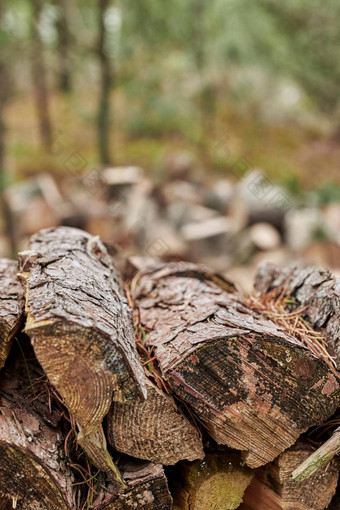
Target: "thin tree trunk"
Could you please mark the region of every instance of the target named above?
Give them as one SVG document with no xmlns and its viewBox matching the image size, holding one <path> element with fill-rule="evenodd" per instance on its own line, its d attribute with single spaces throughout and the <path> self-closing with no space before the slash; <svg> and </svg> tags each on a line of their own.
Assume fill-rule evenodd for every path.
<svg viewBox="0 0 340 510">
<path fill-rule="evenodd" d="M 57 44 L 58 56 L 58 88 L 63 93 L 67 93 L 72 90 L 71 67 L 70 56 L 71 36 L 69 28 L 68 15 L 68 2 L 64 0 L 60 0 L 57 4 L 58 8 L 58 17 L 56 21 L 57 36 L 58 38 Z"/>
<path fill-rule="evenodd" d="M 31 238 L 30 252 L 21 252 L 19 260 L 22 278 L 27 288 L 26 300 L 27 318 L 25 331 L 31 338 L 37 358 L 49 379 L 63 398 L 68 408 L 78 423 L 79 431 L 77 438 L 78 442 L 95 464 L 105 472 L 120 490 L 122 485 L 121 477 L 106 447 L 106 441 L 102 427 L 102 420 L 109 410 L 113 399 L 123 402 L 127 399 L 146 395 L 144 374 L 138 359 L 134 339 L 131 314 L 118 275 L 104 246 L 98 239 L 82 231 L 66 227 L 45 229 Z"/>
<path fill-rule="evenodd" d="M 16 255 L 17 247 L 14 219 L 7 201 L 5 191 L 7 184 L 7 174 L 5 168 L 5 139 L 6 133 L 5 118 L 4 120 L 6 106 L 9 98 L 10 82 L 8 64 L 8 60 L 3 48 L 0 44 L 0 204 L 4 225 L 4 231 L 10 243 L 10 255 L 14 257 Z M 4 6 L 0 2 L 0 33 L 2 29 L 4 10 Z"/>
<path fill-rule="evenodd" d="M 107 44 L 107 30 L 105 24 L 105 18 L 107 11 L 110 6 L 111 2 L 110 0 L 98 0 L 98 47 L 97 51 L 99 60 L 100 70 L 100 82 L 99 101 L 97 118 L 98 136 L 98 147 L 100 160 L 102 164 L 108 164 L 112 163 L 112 159 L 110 151 L 110 119 L 111 115 L 110 92 L 114 77 L 109 56 L 108 55 L 106 46 Z"/>
<path fill-rule="evenodd" d="M 334 413 L 339 404 L 339 384 L 338 377 L 321 354 L 317 354 L 299 338 L 291 335 L 289 329 L 277 325 L 267 318 L 267 314 L 255 308 L 252 303 L 228 292 L 231 285 L 193 264 L 172 263 L 165 265 L 156 265 L 141 271 L 134 282 L 134 297 L 140 312 L 141 327 L 147 332 L 146 343 L 157 358 L 162 375 L 175 393 L 191 407 L 205 425 L 209 433 L 217 442 L 242 451 L 246 462 L 251 467 L 258 467 L 269 462 L 294 443 L 302 432 L 306 431 L 310 426 L 320 424 Z"/>
<path fill-rule="evenodd" d="M 43 45 L 39 29 L 39 25 L 43 4 L 42 0 L 31 0 L 32 7 L 31 26 L 32 50 L 32 78 L 37 112 L 38 118 L 41 142 L 46 151 L 50 152 L 52 143 L 52 128 L 49 110 L 49 98 L 47 80 L 47 76 L 44 56 Z"/>
</svg>

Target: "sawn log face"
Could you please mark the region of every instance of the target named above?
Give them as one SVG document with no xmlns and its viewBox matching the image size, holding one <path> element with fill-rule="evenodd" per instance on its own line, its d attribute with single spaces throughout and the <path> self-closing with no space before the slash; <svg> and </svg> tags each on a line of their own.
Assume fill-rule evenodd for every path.
<svg viewBox="0 0 340 510">
<path fill-rule="evenodd" d="M 156 354 L 163 375 L 177 394 L 192 407 L 216 442 L 244 451 L 246 461 L 250 467 L 257 467 L 268 462 L 294 443 L 300 434 L 312 425 L 320 423 L 334 412 L 339 404 L 339 382 L 336 376 L 322 359 L 318 358 L 296 339 L 267 319 L 245 306 L 239 296 L 229 293 L 203 271 L 190 264 L 181 263 L 155 266 L 141 271 L 134 282 L 134 296 L 140 311 L 141 326 L 148 331 L 147 344 L 156 348 Z"/>
<path fill-rule="evenodd" d="M 101 424 L 111 405 L 112 398 L 119 401 L 145 394 L 145 381 L 143 371 L 138 359 L 134 338 L 131 312 L 118 275 L 104 246 L 98 239 L 80 230 L 64 227 L 45 229 L 33 236 L 30 245 L 30 251 L 21 253 L 19 259 L 20 274 L 27 287 L 26 300 L 27 321 L 25 331 L 30 337 L 37 357 L 49 379 L 64 399 L 67 406 L 81 427 L 78 440 L 95 463 L 114 478 L 115 469 L 106 448 L 106 443 Z"/>
<path fill-rule="evenodd" d="M 114 403 L 107 418 L 108 426 L 108 437 L 109 441 L 115 449 L 126 454 L 160 464 L 171 465 L 185 459 L 192 461 L 204 457 L 202 440 L 197 430 L 177 407 L 173 397 L 165 394 L 152 383 L 147 380 L 147 398 L 144 402 L 140 398 L 124 403 Z"/>
</svg>

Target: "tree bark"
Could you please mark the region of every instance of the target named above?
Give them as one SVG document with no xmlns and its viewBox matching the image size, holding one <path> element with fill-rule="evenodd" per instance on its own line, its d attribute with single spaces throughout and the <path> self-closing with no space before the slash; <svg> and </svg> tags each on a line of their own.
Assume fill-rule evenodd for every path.
<svg viewBox="0 0 340 510">
<path fill-rule="evenodd" d="M 0 369 L 4 366 L 11 347 L 12 341 L 21 323 L 24 309 L 24 290 L 17 276 L 17 262 L 7 259 L 0 259 Z"/>
<path fill-rule="evenodd" d="M 73 478 L 63 459 L 64 436 L 57 419 L 49 413 L 48 405 L 40 404 L 44 410 L 43 414 L 36 412 L 37 400 L 34 405 L 25 397 L 33 382 L 31 372 L 28 379 L 23 364 L 18 371 L 18 362 L 15 362 L 15 370 L 8 373 L 2 374 L 0 385 L 0 492 L 10 508 L 16 508 L 20 510 L 70 510 L 75 508 L 72 487 Z"/>
<path fill-rule="evenodd" d="M 202 441 L 197 430 L 179 410 L 171 396 L 165 394 L 152 383 L 147 380 L 147 399 L 144 401 L 140 398 L 124 403 L 113 403 L 108 419 L 108 440 L 116 450 L 138 458 L 166 465 L 171 465 L 185 459 L 192 461 L 204 457 Z"/>
<path fill-rule="evenodd" d="M 337 463 L 333 460 L 327 467 L 325 466 L 316 473 L 306 480 L 301 482 L 295 482 L 291 480 L 291 473 L 313 451 L 312 447 L 305 442 L 299 441 L 296 445 L 280 455 L 275 461 L 260 469 L 257 473 L 253 481 L 245 493 L 244 499 L 244 503 L 240 506 L 240 510 L 290 510 L 322 510 L 327 508 L 335 492 L 339 475 Z"/>
<path fill-rule="evenodd" d="M 68 20 L 68 3 L 64 0 L 59 0 L 57 4 L 58 10 L 58 17 L 56 21 L 57 37 L 58 37 L 57 44 L 58 55 L 59 59 L 58 72 L 58 87 L 61 93 L 69 93 L 72 89 L 71 70 L 70 53 L 71 37 Z"/>
<path fill-rule="evenodd" d="M 340 367 L 340 279 L 335 277 L 326 269 L 318 269 L 314 267 L 298 268 L 299 267 L 283 268 L 271 263 L 265 263 L 259 266 L 255 281 L 255 288 L 261 294 L 267 293 L 274 289 L 281 291 L 284 295 L 292 297 L 295 301 L 295 306 L 301 305 L 305 308 L 303 313 L 313 328 L 325 334 L 329 353 L 333 356 L 339 369 Z"/>
<path fill-rule="evenodd" d="M 98 0 L 98 47 L 97 51 L 99 60 L 100 70 L 100 86 L 98 112 L 97 118 L 98 134 L 98 143 L 100 162 L 103 164 L 108 164 L 112 163 L 110 151 L 110 92 L 113 81 L 113 71 L 111 67 L 110 59 L 108 55 L 106 46 L 107 42 L 107 30 L 105 24 L 105 17 L 110 4 L 110 0 Z"/>
<path fill-rule="evenodd" d="M 122 483 L 120 475 L 108 452 L 102 426 L 102 420 L 109 410 L 112 400 L 123 402 L 138 395 L 145 396 L 145 377 L 138 359 L 134 339 L 131 313 L 121 285 L 119 276 L 104 246 L 97 238 L 77 229 L 60 227 L 43 230 L 31 238 L 30 251 L 19 254 L 19 264 L 21 277 L 27 287 L 26 298 L 27 321 L 25 331 L 30 337 L 38 360 L 50 381 L 60 393 L 79 426 L 78 442 L 97 466 L 108 474 L 113 482 L 121 489 Z"/>
<path fill-rule="evenodd" d="M 109 506 L 105 507 L 108 510 L 166 510 L 172 510 L 172 499 L 168 487 L 167 481 L 162 466 L 149 463 L 144 463 L 137 461 L 129 461 L 122 469 L 123 477 L 127 487 L 126 492 L 118 496 Z"/>
<path fill-rule="evenodd" d="M 39 29 L 39 23 L 43 4 L 41 0 L 31 0 L 32 8 L 31 28 L 32 50 L 32 77 L 40 134 L 41 142 L 47 152 L 50 152 L 52 144 L 52 129 L 49 110 L 49 98 L 45 63 L 43 45 Z"/>
<path fill-rule="evenodd" d="M 216 509 L 223 510 L 233 510 L 239 507 L 243 497 L 244 492 L 251 481 L 253 476 L 253 471 L 242 464 L 239 454 L 232 453 L 225 453 L 217 452 L 215 453 L 208 453 L 203 461 L 197 461 L 193 463 L 182 463 L 179 467 L 178 476 L 175 483 L 174 510 L 212 510 Z"/>
<path fill-rule="evenodd" d="M 217 442 L 242 451 L 247 464 L 251 467 L 258 467 L 271 461 L 296 441 L 300 434 L 313 425 L 319 424 L 334 413 L 339 404 L 339 379 L 322 357 L 315 354 L 299 340 L 257 311 L 250 308 L 238 295 L 229 293 L 232 288 L 225 280 L 218 279 L 208 271 L 192 264 L 172 263 L 167 265 L 156 265 L 141 271 L 133 282 L 132 290 L 140 315 L 140 325 L 147 332 L 146 345 L 154 349 L 162 375 L 177 395 L 191 407 Z"/>
</svg>

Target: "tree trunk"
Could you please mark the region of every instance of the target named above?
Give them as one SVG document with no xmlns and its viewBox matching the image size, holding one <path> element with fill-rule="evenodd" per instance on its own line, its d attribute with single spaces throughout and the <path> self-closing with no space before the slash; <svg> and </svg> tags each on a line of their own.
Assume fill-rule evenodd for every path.
<svg viewBox="0 0 340 510">
<path fill-rule="evenodd" d="M 298 305 L 304 307 L 303 314 L 309 322 L 313 328 L 324 333 L 329 353 L 333 356 L 339 369 L 340 367 L 340 279 L 335 277 L 326 269 L 318 269 L 314 267 L 300 268 L 296 267 L 286 268 L 282 268 L 270 263 L 264 263 L 259 267 L 255 282 L 255 288 L 261 294 L 267 293 L 275 289 L 282 292 L 286 296 L 293 298 L 292 309 Z"/>
<path fill-rule="evenodd" d="M 123 402 L 127 399 L 145 395 L 145 380 L 143 371 L 138 359 L 134 339 L 131 314 L 118 275 L 104 246 L 98 239 L 76 229 L 62 227 L 43 230 L 31 238 L 30 251 L 21 253 L 19 257 L 21 276 L 27 288 L 26 300 L 27 320 L 25 331 L 30 337 L 37 357 L 51 383 L 56 387 L 79 426 L 78 442 L 97 466 L 107 473 L 118 486 L 122 484 L 119 473 L 108 452 L 102 426 L 102 420 L 109 410 L 112 400 Z"/>
<path fill-rule="evenodd" d="M 108 164 L 112 163 L 112 160 L 110 152 L 110 116 L 111 112 L 110 107 L 110 92 L 113 81 L 113 73 L 106 46 L 107 44 L 107 30 L 105 24 L 105 17 L 110 4 L 110 0 L 99 0 L 98 7 L 98 54 L 100 69 L 100 86 L 98 112 L 97 118 L 98 134 L 98 143 L 100 162 L 103 164 Z"/>
<path fill-rule="evenodd" d="M 296 445 L 280 455 L 274 462 L 260 469 L 256 474 L 255 478 L 245 493 L 244 499 L 244 503 L 240 506 L 240 510 L 263 510 L 264 508 L 268 510 L 322 510 L 327 508 L 335 492 L 339 475 L 337 463 L 333 460 L 326 468 L 325 466 L 319 471 L 306 480 L 301 482 L 295 482 L 291 480 L 291 472 L 314 450 L 305 442 L 299 441 Z"/>
<path fill-rule="evenodd" d="M 5 168 L 5 137 L 6 133 L 5 118 L 5 111 L 10 93 L 10 79 L 8 65 L 8 58 L 4 51 L 5 43 L 0 48 L 0 131 L 0 205 L 3 218 L 5 235 L 7 235 L 10 245 L 11 256 L 15 256 L 16 252 L 16 241 L 14 220 L 6 198 L 5 191 L 7 184 L 7 174 Z M 0 6 L 0 36 L 3 29 L 4 7 L 1 3 Z"/>
<path fill-rule="evenodd" d="M 218 279 L 206 270 L 192 264 L 172 263 L 167 265 L 156 265 L 141 271 L 133 283 L 132 289 L 140 315 L 140 326 L 147 332 L 146 346 L 153 348 L 162 375 L 177 395 L 191 407 L 217 442 L 242 451 L 247 464 L 251 467 L 258 467 L 271 461 L 296 441 L 300 434 L 313 425 L 319 424 L 334 413 L 339 404 L 339 379 L 321 355 L 317 355 L 297 338 L 267 318 L 265 314 L 253 309 L 249 300 L 244 302 L 238 295 L 227 292 L 233 288 L 224 280 Z"/>
<path fill-rule="evenodd" d="M 243 497 L 244 492 L 251 481 L 253 476 L 253 471 L 244 466 L 239 455 L 234 453 L 227 453 L 218 452 L 207 454 L 203 462 L 199 461 L 192 463 L 182 463 L 179 469 L 179 475 L 175 483 L 174 510 L 233 510 L 239 507 Z"/>
<path fill-rule="evenodd" d="M 106 510 L 164 510 L 172 510 L 172 499 L 168 487 L 166 478 L 162 466 L 149 463 L 144 463 L 134 460 L 126 463 L 121 469 L 127 488 L 126 492 L 122 494 L 110 505 L 106 507 Z"/>
<path fill-rule="evenodd" d="M 174 464 L 184 459 L 193 460 L 204 457 L 202 441 L 197 430 L 179 410 L 171 396 L 166 395 L 151 382 L 147 380 L 147 398 L 144 402 L 141 397 L 125 403 L 114 403 L 108 417 L 108 440 L 116 450 L 138 458 L 148 460 L 156 463 L 168 465 Z"/>
<path fill-rule="evenodd" d="M 49 110 L 49 98 L 46 71 L 43 46 L 39 29 L 39 25 L 43 4 L 41 0 L 31 0 L 32 6 L 31 31 L 32 45 L 32 78 L 39 125 L 40 135 L 41 141 L 46 151 L 50 152 L 52 144 L 52 129 Z"/>
<path fill-rule="evenodd" d="M 58 17 L 56 21 L 57 36 L 58 38 L 57 42 L 58 58 L 59 65 L 58 66 L 58 87 L 61 93 L 69 93 L 72 89 L 71 70 L 70 53 L 71 37 L 68 20 L 68 3 L 64 0 L 60 0 L 57 4 L 58 10 Z"/>
<path fill-rule="evenodd" d="M 11 347 L 12 341 L 21 323 L 24 309 L 24 290 L 17 276 L 17 262 L 6 259 L 0 259 L 0 370 L 4 366 Z"/>
</svg>

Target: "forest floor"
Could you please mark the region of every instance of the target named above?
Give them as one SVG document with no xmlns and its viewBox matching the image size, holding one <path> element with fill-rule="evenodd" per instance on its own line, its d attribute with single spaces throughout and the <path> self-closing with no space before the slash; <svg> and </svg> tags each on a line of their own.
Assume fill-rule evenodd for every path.
<svg viewBox="0 0 340 510">
<path fill-rule="evenodd" d="M 205 132 L 197 128 L 197 119 L 188 119 L 182 129 L 176 131 L 155 110 L 144 113 L 142 124 L 138 110 L 134 119 L 134 105 L 129 109 L 118 90 L 113 98 L 113 119 L 111 137 L 111 150 L 115 165 L 137 165 L 143 167 L 155 180 L 163 180 L 164 162 L 174 151 L 187 151 L 196 160 L 198 171 L 211 175 L 230 176 L 236 167 L 240 177 L 251 168 L 261 168 L 269 178 L 283 185 L 291 192 L 297 195 L 305 190 L 317 189 L 324 201 L 340 199 L 340 175 L 338 164 L 340 157 L 340 147 L 335 138 L 318 126 L 301 126 L 292 120 L 283 122 L 277 119 L 271 123 L 260 118 L 259 114 L 253 111 L 244 112 L 233 104 L 225 111 L 220 111 L 214 120 L 209 119 Z M 60 179 L 65 171 L 64 161 L 74 153 L 79 154 L 84 162 L 84 174 L 92 167 L 98 166 L 96 143 L 96 97 L 93 91 L 83 91 L 66 97 L 55 93 L 51 98 L 51 115 L 54 131 L 53 153 L 49 156 L 40 148 L 38 128 L 33 100 L 29 94 L 14 96 L 7 110 L 8 140 L 8 167 L 11 181 L 31 176 L 42 171 L 50 173 Z"/>
</svg>

